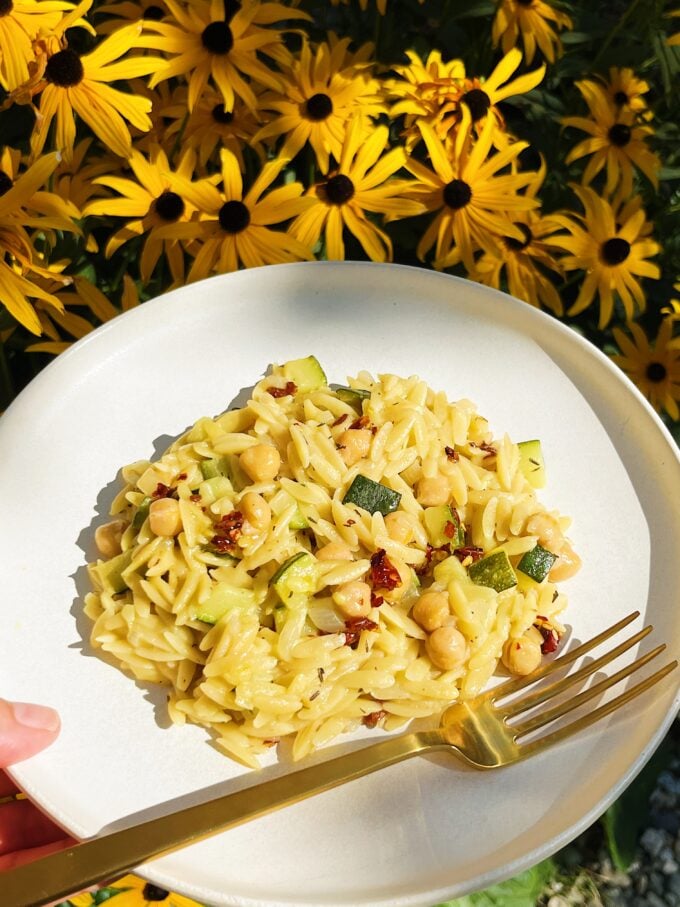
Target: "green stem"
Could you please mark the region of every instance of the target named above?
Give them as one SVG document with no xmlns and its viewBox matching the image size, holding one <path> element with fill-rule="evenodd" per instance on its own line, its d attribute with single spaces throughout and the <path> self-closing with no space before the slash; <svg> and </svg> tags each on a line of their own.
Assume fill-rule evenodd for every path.
<svg viewBox="0 0 680 907">
<path fill-rule="evenodd" d="M 188 109 L 183 118 L 170 154 L 170 161 L 173 162 L 176 154 L 179 149 L 187 124 L 189 116 L 189 112 Z"/>
<path fill-rule="evenodd" d="M 593 61 L 591 68 L 595 69 L 598 63 L 612 42 L 615 37 L 619 34 L 626 24 L 639 4 L 641 0 L 633 0 L 633 1 L 622 16 L 601 45 Z"/>
</svg>

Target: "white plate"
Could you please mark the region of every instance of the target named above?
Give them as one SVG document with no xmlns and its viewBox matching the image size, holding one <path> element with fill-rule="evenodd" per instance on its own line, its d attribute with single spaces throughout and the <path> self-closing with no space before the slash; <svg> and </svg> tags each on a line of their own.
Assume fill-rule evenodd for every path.
<svg viewBox="0 0 680 907">
<path fill-rule="evenodd" d="M 259 779 L 216 751 L 201 727 L 164 727 L 162 691 L 133 681 L 89 651 L 89 621 L 81 616 L 86 561 L 93 558 L 92 529 L 108 511 L 119 465 L 156 454 L 198 417 L 221 412 L 272 363 L 315 352 L 333 382 L 361 369 L 418 375 L 453 398 L 470 397 L 498 434 L 507 431 L 514 440 L 541 437 L 548 465 L 547 503 L 575 517 L 571 535 L 585 563 L 581 573 L 563 587 L 571 602 L 566 618 L 575 638 L 584 639 L 637 608 L 676 657 L 680 649 L 680 622 L 677 616 L 680 460 L 669 434 L 633 386 L 603 355 L 568 328 L 524 304 L 481 286 L 420 269 L 359 263 L 315 263 L 249 270 L 189 286 L 133 310 L 89 335 L 40 373 L 0 421 L 0 549 L 4 566 L 0 646 L 0 691 L 4 697 L 50 703 L 62 713 L 63 732 L 52 748 L 11 771 L 34 800 L 77 837 L 123 826 L 220 791 L 240 787 Z M 529 762 L 493 773 L 475 773 L 447 756 L 418 758 L 148 864 L 141 873 L 157 884 L 218 905 L 388 905 L 398 907 L 433 904 L 507 878 L 554 852 L 596 819 L 634 777 L 668 729 L 679 703 L 671 679 L 615 717 Z M 384 733 L 362 731 L 346 747 Z M 273 765 L 262 776 L 283 770 Z"/>
</svg>

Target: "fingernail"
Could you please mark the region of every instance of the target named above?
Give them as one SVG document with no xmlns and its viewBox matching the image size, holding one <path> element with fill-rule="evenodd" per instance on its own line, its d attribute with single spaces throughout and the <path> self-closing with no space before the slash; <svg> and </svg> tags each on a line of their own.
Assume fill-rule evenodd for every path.
<svg viewBox="0 0 680 907">
<path fill-rule="evenodd" d="M 27 703 L 12 703 L 11 707 L 16 722 L 26 727 L 53 732 L 59 729 L 60 725 L 59 715 L 54 709 L 39 705 Z"/>
</svg>

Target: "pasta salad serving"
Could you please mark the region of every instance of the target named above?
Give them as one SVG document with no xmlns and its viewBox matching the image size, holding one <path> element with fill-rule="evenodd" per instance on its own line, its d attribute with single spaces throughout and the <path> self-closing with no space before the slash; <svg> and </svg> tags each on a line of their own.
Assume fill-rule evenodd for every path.
<svg viewBox="0 0 680 907">
<path fill-rule="evenodd" d="M 282 739 L 290 743 L 295 760 L 358 725 L 394 729 L 414 718 L 436 718 L 452 701 L 477 695 L 497 669 L 519 675 L 530 674 L 560 643 L 566 598 L 557 585 L 578 571 L 580 560 L 566 535 L 570 519 L 544 506 L 536 495 L 546 479 L 540 441 L 495 437 L 487 421 L 467 398 L 453 402 L 419 378 L 361 372 L 344 386 L 330 386 L 318 360 L 312 356 L 275 366 L 254 388 L 246 406 L 198 421 L 155 461 L 140 460 L 121 469 L 125 485 L 112 503 L 113 520 L 95 530 L 99 559 L 88 567 L 94 591 L 86 595 L 85 610 L 93 622 L 90 640 L 139 681 L 167 684 L 170 719 L 206 726 L 225 753 L 250 766 Z"/>
</svg>

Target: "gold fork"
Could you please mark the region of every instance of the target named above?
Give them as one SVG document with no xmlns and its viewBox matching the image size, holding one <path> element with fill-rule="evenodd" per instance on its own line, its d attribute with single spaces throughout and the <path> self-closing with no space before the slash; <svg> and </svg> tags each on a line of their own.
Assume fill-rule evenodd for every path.
<svg viewBox="0 0 680 907">
<path fill-rule="evenodd" d="M 649 625 L 601 656 L 583 665 L 578 671 L 538 686 L 517 699 L 515 695 L 568 665 L 609 639 L 637 618 L 640 612 L 635 612 L 598 635 L 543 666 L 530 676 L 507 681 L 468 701 L 447 708 L 438 729 L 392 737 L 347 754 L 118 832 L 94 838 L 25 866 L 1 874 L 2 907 L 38 907 L 107 878 L 116 878 L 150 859 L 403 760 L 414 755 L 437 750 L 449 750 L 477 769 L 492 769 L 518 762 L 584 729 L 619 708 L 661 680 L 678 665 L 673 661 L 611 700 L 542 736 L 534 737 L 535 732 L 596 697 L 637 671 L 666 649 L 664 643 L 611 675 L 567 699 L 560 696 L 640 642 L 653 629 Z M 537 706 L 555 702 L 545 709 L 536 710 Z"/>
</svg>

